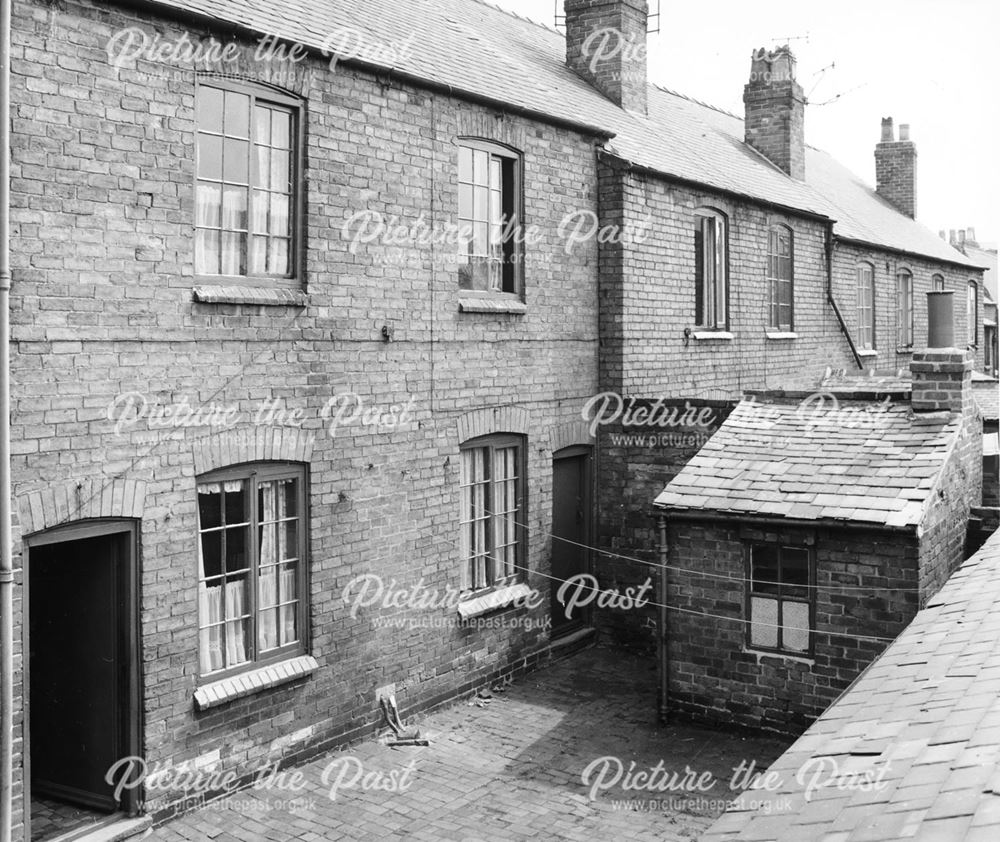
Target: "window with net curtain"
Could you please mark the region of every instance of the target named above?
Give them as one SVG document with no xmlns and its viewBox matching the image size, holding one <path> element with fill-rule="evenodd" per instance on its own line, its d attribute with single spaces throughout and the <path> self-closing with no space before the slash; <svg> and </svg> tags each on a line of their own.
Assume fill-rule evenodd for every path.
<svg viewBox="0 0 1000 842">
<path fill-rule="evenodd" d="M 296 273 L 296 209 L 299 187 L 298 133 L 299 107 L 296 101 L 265 89 L 214 79 L 199 82 L 196 93 L 197 165 L 195 237 L 195 274 L 203 278 L 233 278 L 243 284 L 293 286 Z"/>
<path fill-rule="evenodd" d="M 910 349 L 913 344 L 913 322 L 914 318 L 913 279 L 912 275 L 907 269 L 902 269 L 897 272 L 896 279 L 897 323 L 897 348 L 902 349 Z"/>
<path fill-rule="evenodd" d="M 199 546 L 198 563 L 200 674 L 216 676 L 304 653 L 304 629 L 306 614 L 305 562 L 306 514 L 304 509 L 305 469 L 301 466 L 279 463 L 260 463 L 210 473 L 197 479 Z"/>
<path fill-rule="evenodd" d="M 753 543 L 748 546 L 750 574 L 748 581 L 748 599 L 749 621 L 747 625 L 747 641 L 750 648 L 771 650 L 799 655 L 807 655 L 812 649 L 813 611 L 813 589 L 812 553 L 808 548 L 766 543 Z"/>
<path fill-rule="evenodd" d="M 460 589 L 464 592 L 481 590 L 510 583 L 518 579 L 524 566 L 522 544 L 524 471 L 523 466 L 523 440 L 519 436 L 501 435 L 475 439 L 463 445 L 460 454 L 460 544 L 461 562 Z"/>
</svg>

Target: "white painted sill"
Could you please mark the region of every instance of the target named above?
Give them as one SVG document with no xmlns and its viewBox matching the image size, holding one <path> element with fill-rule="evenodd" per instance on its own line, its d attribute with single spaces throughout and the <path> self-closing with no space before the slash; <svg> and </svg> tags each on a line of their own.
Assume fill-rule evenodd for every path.
<svg viewBox="0 0 1000 842">
<path fill-rule="evenodd" d="M 271 688 L 307 677 L 319 669 L 318 663 L 312 656 L 302 655 L 232 676 L 198 687 L 194 694 L 194 702 L 197 710 L 202 711 L 227 703 L 233 700 L 258 693 Z"/>
<path fill-rule="evenodd" d="M 735 337 L 733 333 L 726 331 L 695 331 L 692 335 L 695 340 L 702 341 L 732 341 Z"/>
<path fill-rule="evenodd" d="M 196 286 L 192 290 L 193 300 L 200 303 L 217 304 L 242 304 L 258 306 L 290 306 L 303 307 L 308 304 L 308 295 L 300 290 L 246 286 L 204 284 Z"/>
<path fill-rule="evenodd" d="M 459 293 L 459 312 L 498 314 L 525 314 L 527 310 L 526 304 L 514 297 L 487 296 L 469 295 Z"/>
<path fill-rule="evenodd" d="M 761 658 L 772 658 L 778 660 L 795 662 L 811 666 L 815 665 L 815 659 L 807 656 L 800 656 L 766 650 L 756 650 L 744 646 L 743 653 L 755 656 L 759 662 Z"/>
<path fill-rule="evenodd" d="M 510 606 L 519 599 L 526 598 L 532 594 L 532 589 L 522 582 L 494 590 L 477 597 L 471 598 L 458 603 L 457 610 L 460 618 L 464 620 L 480 616 L 489 612 Z"/>
<path fill-rule="evenodd" d="M 873 349 L 866 349 L 864 350 L 858 350 L 857 352 L 859 357 L 867 358 L 878 357 L 878 351 Z"/>
<path fill-rule="evenodd" d="M 794 340 L 798 339 L 798 334 L 795 332 L 779 331 L 766 331 L 765 335 L 768 340 Z"/>
</svg>

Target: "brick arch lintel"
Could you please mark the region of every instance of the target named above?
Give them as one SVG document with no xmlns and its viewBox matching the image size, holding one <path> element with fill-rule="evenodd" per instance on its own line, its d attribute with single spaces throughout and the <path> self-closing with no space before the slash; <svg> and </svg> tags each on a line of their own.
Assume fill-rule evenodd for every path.
<svg viewBox="0 0 1000 842">
<path fill-rule="evenodd" d="M 200 439 L 193 444 L 194 474 L 199 475 L 214 470 L 244 463 L 270 461 L 294 462 L 307 463 L 311 461 L 315 439 L 315 432 L 296 428 L 258 425 L 226 430 Z"/>
<path fill-rule="evenodd" d="M 592 446 L 596 443 L 596 438 L 590 434 L 590 425 L 582 419 L 560 423 L 553 428 L 550 435 L 550 449 L 554 453 L 564 448 L 577 445 Z"/>
<path fill-rule="evenodd" d="M 459 443 L 481 436 L 498 433 L 528 434 L 530 423 L 530 413 L 525 409 L 513 406 L 499 406 L 493 408 L 469 411 L 457 419 L 457 438 Z"/>
<path fill-rule="evenodd" d="M 18 512 L 22 534 L 26 536 L 80 520 L 99 518 L 117 518 L 142 519 L 147 486 L 144 480 L 120 478 L 79 480 L 54 484 L 41 489 L 25 492 L 17 496 Z"/>
</svg>

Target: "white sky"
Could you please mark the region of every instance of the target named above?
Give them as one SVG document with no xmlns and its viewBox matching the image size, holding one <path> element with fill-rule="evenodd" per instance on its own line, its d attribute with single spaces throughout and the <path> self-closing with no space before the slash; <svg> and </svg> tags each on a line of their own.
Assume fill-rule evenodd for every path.
<svg viewBox="0 0 1000 842">
<path fill-rule="evenodd" d="M 789 42 L 798 59 L 798 79 L 809 99 L 805 127 L 807 143 L 826 150 L 868 182 L 874 184 L 874 147 L 879 138 L 881 117 L 892 116 L 896 125 L 909 122 L 918 151 L 918 220 L 933 230 L 973 227 L 981 245 L 1000 241 L 1000 179 L 997 162 L 1000 151 L 1000 3 L 995 0 L 794 0 L 715 0 L 711 2 L 649 0 L 651 12 L 660 5 L 660 30 L 648 40 L 649 80 L 740 115 L 743 111 L 742 92 L 749 74 L 751 50 Z M 490 0 L 497 5 L 552 26 L 557 0 Z"/>
</svg>

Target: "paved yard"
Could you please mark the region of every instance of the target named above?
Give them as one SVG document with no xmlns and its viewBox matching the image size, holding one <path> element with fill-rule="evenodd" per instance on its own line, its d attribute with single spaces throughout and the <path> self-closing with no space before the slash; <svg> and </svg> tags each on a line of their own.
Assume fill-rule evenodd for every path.
<svg viewBox="0 0 1000 842">
<path fill-rule="evenodd" d="M 463 702 L 420 718 L 415 724 L 432 743 L 429 747 L 388 748 L 376 739 L 298 767 L 305 785 L 300 791 L 252 790 L 238 793 L 156 829 L 148 838 L 162 842 L 186 840 L 229 842 L 259 840 L 500 840 L 531 839 L 688 840 L 697 838 L 721 810 L 723 798 L 731 797 L 730 778 L 742 760 L 764 768 L 791 742 L 775 738 L 719 732 L 687 725 L 656 726 L 656 676 L 653 659 L 596 647 L 518 681 L 479 705 Z M 684 774 L 686 765 L 697 774 L 712 773 L 717 784 L 707 793 L 665 789 L 670 773 Z M 634 778 L 663 761 L 653 791 L 627 790 L 621 784 L 631 770 Z M 607 784 L 591 801 L 591 789 L 598 780 Z M 587 786 L 581 778 L 589 764 L 595 764 Z"/>
</svg>

